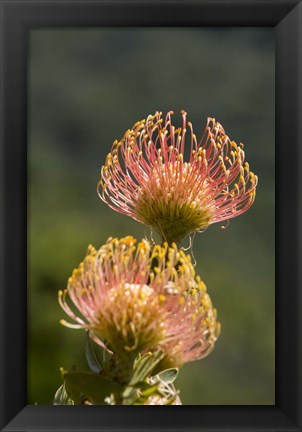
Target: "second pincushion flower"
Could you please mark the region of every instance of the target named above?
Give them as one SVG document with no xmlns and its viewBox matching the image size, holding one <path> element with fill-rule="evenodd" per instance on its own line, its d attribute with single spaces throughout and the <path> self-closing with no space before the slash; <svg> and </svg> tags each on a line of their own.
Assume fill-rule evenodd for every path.
<svg viewBox="0 0 302 432">
<path fill-rule="evenodd" d="M 173 126 L 171 116 L 174 112 L 168 112 L 164 120 L 160 111 L 135 124 L 132 129 L 127 131 L 121 141 L 115 141 L 102 169 L 98 190 L 100 198 L 112 208 L 154 228 L 161 236 L 163 241 L 178 243 L 190 233 L 206 229 L 211 224 L 231 219 L 245 212 L 254 203 L 258 178 L 250 170 L 242 147 L 229 139 L 221 125 L 213 119 L 209 118 L 202 138 L 198 141 L 193 131 L 192 123 L 187 122 L 186 112 L 182 111 L 183 125 L 177 129 Z M 186 144 L 189 151 L 189 159 L 185 161 Z M 188 139 L 188 128 L 191 133 Z"/>
<path fill-rule="evenodd" d="M 61 324 L 74 328 L 83 328 L 90 331 L 91 337 L 104 348 L 113 352 L 121 371 L 121 381 L 132 368 L 135 357 L 141 352 L 160 349 L 166 353 L 161 366 L 170 367 L 177 367 L 186 362 L 201 359 L 211 352 L 219 333 L 220 325 L 216 321 L 216 311 L 213 307 L 204 283 L 196 275 L 189 256 L 173 244 L 170 248 L 166 242 L 163 246 L 151 246 L 147 240 L 143 240 L 136 245 L 136 240 L 129 236 L 121 239 L 110 239 L 98 251 L 90 245 L 86 258 L 69 278 L 67 290 L 59 292 L 59 303 L 75 324 L 70 324 L 65 321 Z"/>
</svg>

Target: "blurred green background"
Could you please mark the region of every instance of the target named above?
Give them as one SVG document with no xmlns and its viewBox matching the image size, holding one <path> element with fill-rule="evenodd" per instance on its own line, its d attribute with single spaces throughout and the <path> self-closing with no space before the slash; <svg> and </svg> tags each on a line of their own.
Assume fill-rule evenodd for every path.
<svg viewBox="0 0 302 432">
<path fill-rule="evenodd" d="M 246 158 L 252 170 L 260 177 L 256 202 L 249 211 L 230 222 L 229 227 L 223 231 L 218 223 L 195 237 L 194 252 L 197 263 L 196 271 L 206 283 L 222 326 L 222 333 L 214 351 L 208 358 L 184 366 L 176 382 L 184 404 L 275 404 L 274 347 L 275 340 L 274 236 L 274 31 L 269 28 L 75 28 L 71 29 L 35 29 L 30 32 L 29 109 L 28 258 L 28 403 L 51 404 L 55 391 L 62 384 L 58 367 L 70 368 L 73 364 L 88 370 L 84 355 L 84 331 L 67 329 L 59 324 L 59 319 L 66 318 L 57 301 L 57 291 L 65 288 L 68 277 L 83 258 L 89 243 L 100 247 L 109 236 L 133 235 L 139 238 L 150 232 L 142 225 L 110 209 L 97 196 L 96 187 L 101 167 L 112 143 L 137 121 L 156 111 L 175 110 L 174 122 L 180 122 L 180 109 L 186 109 L 198 138 L 203 132 L 207 116 L 215 117 L 234 141 L 245 143 Z"/>
</svg>

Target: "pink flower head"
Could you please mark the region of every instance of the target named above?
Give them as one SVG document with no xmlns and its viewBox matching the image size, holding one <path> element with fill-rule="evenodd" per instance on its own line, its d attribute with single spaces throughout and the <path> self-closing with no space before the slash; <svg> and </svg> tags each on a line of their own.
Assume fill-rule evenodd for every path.
<svg viewBox="0 0 302 432">
<path fill-rule="evenodd" d="M 121 141 L 115 141 L 101 172 L 101 178 L 98 184 L 99 197 L 112 208 L 154 228 L 161 236 L 164 241 L 177 243 L 190 233 L 206 229 L 211 224 L 231 219 L 245 212 L 253 203 L 256 195 L 257 177 L 249 169 L 249 164 L 245 161 L 245 155 L 242 144 L 238 145 L 227 136 L 222 126 L 215 119 L 209 118 L 202 138 L 198 142 L 193 130 L 192 124 L 187 121 L 187 113 L 182 111 L 183 125 L 178 128 L 173 127 L 170 110 L 164 119 L 160 111 L 136 123 L 131 130 L 127 130 Z M 189 157 L 186 162 L 185 154 L 189 149 Z"/>
<path fill-rule="evenodd" d="M 168 246 L 168 244 L 151 246 L 146 239 L 136 245 L 136 240 L 129 236 L 118 240 L 110 238 L 98 251 L 90 245 L 87 256 L 69 279 L 67 289 L 59 292 L 59 301 L 62 308 L 76 324 L 61 321 L 64 325 L 74 328 L 83 328 L 88 330 L 95 341 L 109 351 L 108 346 L 120 358 L 135 357 L 139 352 L 152 349 L 163 349 L 166 353 L 166 364 L 180 365 L 185 362 L 202 358 L 211 351 L 218 336 L 219 325 L 216 321 L 216 312 L 212 305 L 204 284 L 195 274 L 189 255 L 178 249 L 175 244 Z M 72 309 L 68 303 L 73 303 Z"/>
</svg>

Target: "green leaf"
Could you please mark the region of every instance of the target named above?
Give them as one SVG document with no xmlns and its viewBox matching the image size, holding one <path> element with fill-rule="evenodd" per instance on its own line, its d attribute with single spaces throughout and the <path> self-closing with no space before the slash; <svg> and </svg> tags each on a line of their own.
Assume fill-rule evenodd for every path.
<svg viewBox="0 0 302 432">
<path fill-rule="evenodd" d="M 152 395 L 158 394 L 161 395 L 161 394 L 158 389 L 159 382 L 153 385 L 151 385 L 145 382 L 141 382 L 139 383 L 138 383 L 134 386 L 127 386 L 123 392 L 122 396 L 123 398 L 123 405 L 144 404 L 145 401 Z"/>
<path fill-rule="evenodd" d="M 131 386 L 128 386 L 124 391 L 122 397 L 123 397 L 123 401 L 122 404 L 125 405 L 133 405 L 133 403 L 137 401 L 139 397 L 139 389 L 135 388 Z"/>
<path fill-rule="evenodd" d="M 105 405 L 105 398 L 110 396 L 112 393 L 119 395 L 122 389 L 120 385 L 115 382 L 108 379 L 99 375 L 94 374 L 90 372 L 64 372 L 63 375 L 66 387 L 66 390 L 68 394 L 77 404 L 81 404 L 83 397 L 87 398 L 92 404 L 97 405 Z"/>
<path fill-rule="evenodd" d="M 56 405 L 74 405 L 74 401 L 71 399 L 69 397 L 67 393 L 65 388 L 65 384 L 62 384 L 56 392 L 54 397 L 53 404 Z"/>
<path fill-rule="evenodd" d="M 154 395 L 158 394 L 161 395 L 161 394 L 158 387 L 158 383 L 157 383 L 147 388 L 143 391 L 142 390 L 141 397 L 142 397 L 146 399 L 151 396 Z"/>
<path fill-rule="evenodd" d="M 88 364 L 90 368 L 94 373 L 99 374 L 102 370 L 102 368 L 99 362 L 95 351 L 93 346 L 93 342 L 91 340 L 89 336 L 89 331 L 87 331 L 85 345 L 85 349 L 86 357 Z"/>
<path fill-rule="evenodd" d="M 134 386 L 132 387 L 140 389 L 142 391 L 148 390 L 154 386 L 150 384 L 148 384 L 145 380 L 144 382 L 140 382 L 138 383 Z M 155 384 L 158 385 L 158 383 Z"/>
<path fill-rule="evenodd" d="M 134 386 L 140 382 L 145 380 L 147 377 L 154 369 L 164 356 L 164 354 L 162 351 L 158 351 L 154 353 L 147 353 L 143 356 L 136 362 L 134 371 L 129 383 L 130 386 Z"/>
<path fill-rule="evenodd" d="M 178 369 L 176 368 L 171 368 L 160 372 L 157 376 L 159 380 L 165 383 L 169 384 L 174 382 L 178 375 Z"/>
<path fill-rule="evenodd" d="M 78 389 L 76 388 L 71 384 L 65 381 L 65 375 L 69 373 L 76 373 L 75 369 L 75 365 L 71 368 L 71 372 L 69 372 L 65 370 L 62 368 L 60 369 L 64 382 L 65 390 L 70 398 L 73 400 L 75 405 L 81 405 L 81 395 Z"/>
</svg>

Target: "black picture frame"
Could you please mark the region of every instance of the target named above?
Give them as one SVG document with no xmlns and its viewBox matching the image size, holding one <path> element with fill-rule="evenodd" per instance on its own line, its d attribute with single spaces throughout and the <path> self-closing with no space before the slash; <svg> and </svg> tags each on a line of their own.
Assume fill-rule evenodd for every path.
<svg viewBox="0 0 302 432">
<path fill-rule="evenodd" d="M 300 0 L 191 0 L 187 1 L 91 0 L 0 0 L 1 6 L 1 250 L 1 413 L 1 430 L 6 431 L 124 431 L 128 430 L 165 431 L 228 431 L 232 430 L 255 431 L 301 431 L 301 314 L 301 165 L 302 65 L 302 5 Z M 27 292 L 26 285 L 27 263 L 27 152 L 26 142 L 27 128 L 27 58 L 29 29 L 36 27 L 161 26 L 246 26 L 253 27 L 264 26 L 275 27 L 276 47 L 276 278 L 276 406 L 193 406 L 171 407 L 110 407 L 30 406 L 26 405 L 27 344 L 26 337 Z"/>
</svg>

